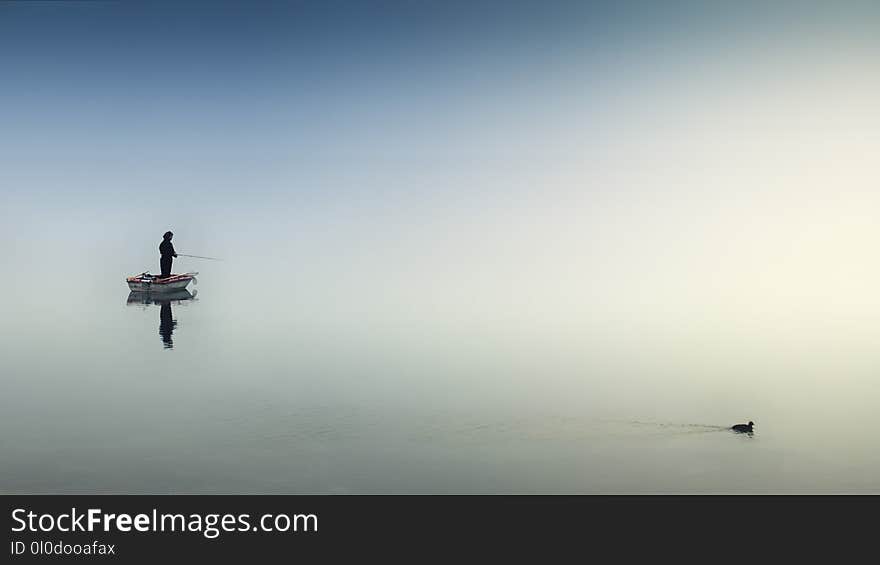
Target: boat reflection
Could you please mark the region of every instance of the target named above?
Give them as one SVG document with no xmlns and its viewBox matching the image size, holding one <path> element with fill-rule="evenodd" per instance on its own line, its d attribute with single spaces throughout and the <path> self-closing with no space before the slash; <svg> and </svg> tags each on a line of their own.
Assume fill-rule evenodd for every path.
<svg viewBox="0 0 880 565">
<path fill-rule="evenodd" d="M 195 299 L 197 291 L 191 293 L 185 289 L 175 291 L 155 293 L 134 291 L 130 292 L 127 301 L 127 305 L 141 305 L 145 309 L 152 305 L 160 306 L 160 314 L 159 334 L 165 349 L 173 349 L 173 333 L 177 326 L 177 321 L 174 317 L 171 304 L 182 305 Z"/>
</svg>

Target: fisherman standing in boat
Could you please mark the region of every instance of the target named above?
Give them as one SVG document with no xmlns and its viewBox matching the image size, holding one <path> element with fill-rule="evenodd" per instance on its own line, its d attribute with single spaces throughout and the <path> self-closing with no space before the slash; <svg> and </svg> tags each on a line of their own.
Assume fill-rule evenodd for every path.
<svg viewBox="0 0 880 565">
<path fill-rule="evenodd" d="M 171 275 L 173 258 L 178 257 L 171 242 L 173 235 L 172 231 L 167 231 L 163 236 L 163 240 L 159 246 L 160 256 L 161 278 L 166 278 Z"/>
</svg>

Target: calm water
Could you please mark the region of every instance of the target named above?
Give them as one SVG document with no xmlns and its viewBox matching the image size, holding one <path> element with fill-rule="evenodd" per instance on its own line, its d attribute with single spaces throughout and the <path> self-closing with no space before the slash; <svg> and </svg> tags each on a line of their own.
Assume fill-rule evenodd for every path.
<svg viewBox="0 0 880 565">
<path fill-rule="evenodd" d="M 56 287 L 52 276 L 7 288 L 9 300 L 2 322 L 3 392 L 0 402 L 0 489 L 6 492 L 251 493 L 614 493 L 880 492 L 876 364 L 850 362 L 870 351 L 871 341 L 845 337 L 832 342 L 749 340 L 703 328 L 697 341 L 668 327 L 628 332 L 625 326 L 579 332 L 573 324 L 530 323 L 516 311 L 492 318 L 464 308 L 452 313 L 427 299 L 397 302 L 394 316 L 382 316 L 390 298 L 377 293 L 370 302 L 336 285 L 303 285 L 292 275 L 281 280 L 242 276 L 235 263 L 176 265 L 202 271 L 192 293 L 159 303 L 130 295 L 120 276 L 78 276 Z M 754 436 L 735 434 L 724 428 L 751 419 L 756 422 Z"/>
</svg>

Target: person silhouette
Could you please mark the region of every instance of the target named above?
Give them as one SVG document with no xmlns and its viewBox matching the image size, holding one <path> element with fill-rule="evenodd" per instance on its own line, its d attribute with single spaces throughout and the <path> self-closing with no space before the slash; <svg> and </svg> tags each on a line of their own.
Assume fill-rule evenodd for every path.
<svg viewBox="0 0 880 565">
<path fill-rule="evenodd" d="M 171 241 L 173 237 L 173 233 L 171 231 L 167 231 L 163 236 L 163 241 L 159 244 L 160 258 L 160 265 L 161 273 L 160 278 L 166 278 L 171 275 L 173 258 L 178 257 Z"/>
</svg>

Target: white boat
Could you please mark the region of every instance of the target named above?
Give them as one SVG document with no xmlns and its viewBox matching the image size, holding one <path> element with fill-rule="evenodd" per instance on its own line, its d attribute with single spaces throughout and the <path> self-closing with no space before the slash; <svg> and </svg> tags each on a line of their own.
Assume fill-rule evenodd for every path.
<svg viewBox="0 0 880 565">
<path fill-rule="evenodd" d="M 125 278 L 127 283 L 131 291 L 146 292 L 166 292 L 179 291 L 185 289 L 191 281 L 195 281 L 196 272 L 181 274 L 172 274 L 167 277 L 163 277 L 146 273 Z"/>
</svg>

